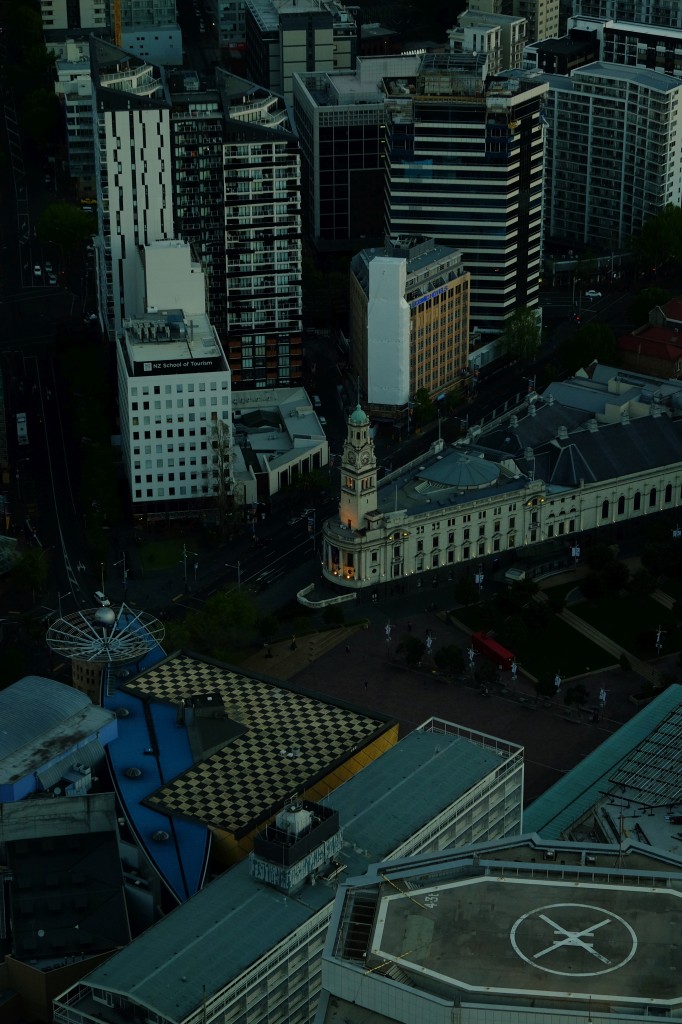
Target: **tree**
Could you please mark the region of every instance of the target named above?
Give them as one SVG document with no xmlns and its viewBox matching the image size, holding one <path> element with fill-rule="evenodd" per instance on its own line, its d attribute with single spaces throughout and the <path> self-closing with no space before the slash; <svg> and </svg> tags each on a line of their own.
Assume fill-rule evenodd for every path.
<svg viewBox="0 0 682 1024">
<path fill-rule="evenodd" d="M 34 593 L 40 593 L 44 588 L 47 581 L 48 569 L 48 560 L 46 552 L 40 547 L 29 547 L 24 550 L 21 557 L 12 570 L 12 577 L 18 585 L 29 589 Z"/>
<path fill-rule="evenodd" d="M 398 653 L 402 654 L 407 665 L 411 668 L 417 667 L 422 661 L 426 648 L 424 641 L 417 637 L 410 635 L 406 635 L 397 647 Z"/>
<path fill-rule="evenodd" d="M 608 326 L 597 323 L 592 323 L 580 329 L 571 337 L 566 339 L 559 348 L 559 358 L 564 369 L 572 373 L 591 364 L 594 360 L 609 365 L 618 365 L 618 352 L 615 334 Z"/>
<path fill-rule="evenodd" d="M 414 400 L 414 409 L 413 414 L 417 424 L 421 424 L 429 422 L 435 418 L 436 414 L 436 408 L 426 388 L 421 388 L 415 393 Z"/>
<path fill-rule="evenodd" d="M 631 325 L 635 328 L 648 323 L 649 312 L 657 306 L 662 305 L 669 301 L 671 297 L 670 293 L 666 290 L 662 288 L 653 287 L 651 288 L 646 288 L 640 291 L 629 307 L 628 314 Z"/>
<path fill-rule="evenodd" d="M 54 242 L 63 247 L 65 254 L 71 253 L 84 244 L 91 235 L 94 227 L 92 220 L 79 208 L 69 203 L 53 203 L 45 207 L 39 219 L 36 230 L 39 241 L 43 243 Z"/>
<path fill-rule="evenodd" d="M 466 660 L 462 648 L 454 644 L 437 649 L 432 658 L 438 669 L 447 674 L 456 675 L 464 672 L 466 667 Z"/>
<path fill-rule="evenodd" d="M 655 273 L 665 262 L 682 262 L 682 208 L 674 204 L 668 204 L 661 213 L 647 221 L 643 226 L 641 231 L 634 241 L 636 251 L 642 264 Z"/>
<path fill-rule="evenodd" d="M 46 89 L 36 89 L 27 94 L 24 101 L 24 116 L 22 120 L 24 129 L 28 138 L 38 150 L 43 150 L 51 143 L 57 140 L 60 124 L 60 108 L 59 101 L 54 92 Z"/>
<path fill-rule="evenodd" d="M 479 600 L 480 594 L 472 576 L 467 574 L 459 578 L 456 583 L 454 589 L 454 596 L 459 605 L 467 605 L 475 603 Z"/>
<path fill-rule="evenodd" d="M 230 425 L 219 417 L 212 421 L 211 436 L 211 443 L 213 455 L 213 470 L 214 492 L 217 501 L 220 525 L 224 525 L 227 514 L 232 502 L 233 491 L 232 456 L 232 443 Z"/>
<path fill-rule="evenodd" d="M 541 330 L 539 326 L 536 311 L 526 306 L 518 308 L 506 322 L 503 332 L 500 338 L 500 346 L 504 354 L 521 359 L 532 359 L 537 353 L 541 344 Z"/>
</svg>

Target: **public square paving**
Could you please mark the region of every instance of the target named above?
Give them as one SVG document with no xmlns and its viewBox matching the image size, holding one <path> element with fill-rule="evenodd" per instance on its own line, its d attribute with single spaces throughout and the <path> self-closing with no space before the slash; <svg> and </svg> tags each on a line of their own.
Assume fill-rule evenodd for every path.
<svg viewBox="0 0 682 1024">
<path fill-rule="evenodd" d="M 603 715 L 574 712 L 565 706 L 562 693 L 552 701 L 536 700 L 534 685 L 520 674 L 512 691 L 510 678 L 504 687 L 491 687 L 486 696 L 467 675 L 455 682 L 446 682 L 434 675 L 426 658 L 422 670 L 407 671 L 396 651 L 402 637 L 408 633 L 424 638 L 429 628 L 434 638 L 433 649 L 450 644 L 468 645 L 468 635 L 429 610 L 410 615 L 402 617 L 392 610 L 390 642 L 386 638 L 386 615 L 373 609 L 368 627 L 341 628 L 328 636 L 326 647 L 318 657 L 319 646 L 308 637 L 299 638 L 293 651 L 289 642 L 272 645 L 269 661 L 261 653 L 250 659 L 245 667 L 279 678 L 290 679 L 299 685 L 386 715 L 399 721 L 401 736 L 431 717 L 439 717 L 524 746 L 525 750 L 525 803 L 531 802 L 638 711 L 628 698 L 639 690 L 643 681 L 637 674 L 616 668 L 579 677 L 589 693 L 588 704 L 597 709 L 600 688 L 606 689 L 607 699 Z M 676 655 L 657 663 L 657 668 L 664 672 L 678 666 Z"/>
</svg>

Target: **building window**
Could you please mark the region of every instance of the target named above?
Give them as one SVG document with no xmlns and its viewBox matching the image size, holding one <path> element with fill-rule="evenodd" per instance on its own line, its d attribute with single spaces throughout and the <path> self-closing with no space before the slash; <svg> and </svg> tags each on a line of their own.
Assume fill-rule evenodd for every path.
<svg viewBox="0 0 682 1024">
<path fill-rule="evenodd" d="M 636 492 L 633 499 L 633 511 L 639 511 L 641 507 L 641 492 Z"/>
<path fill-rule="evenodd" d="M 377 563 L 378 561 L 378 552 L 374 550 L 371 554 L 371 562 L 373 563 Z"/>
<path fill-rule="evenodd" d="M 672 484 L 666 485 L 664 499 L 665 503 L 670 503 L 672 500 Z"/>
<path fill-rule="evenodd" d="M 601 519 L 607 519 L 609 515 L 609 501 L 605 499 L 602 503 L 601 514 Z"/>
<path fill-rule="evenodd" d="M 435 555 L 432 555 L 432 568 L 438 568 L 439 566 L 439 557 L 437 554 L 433 554 Z"/>
<path fill-rule="evenodd" d="M 656 488 L 651 488 L 649 495 L 649 507 L 653 507 L 656 505 L 656 501 L 657 493 Z"/>
<path fill-rule="evenodd" d="M 618 515 L 623 515 L 625 511 L 625 498 L 622 494 L 618 500 L 617 511 Z"/>
<path fill-rule="evenodd" d="M 418 540 L 417 543 L 417 552 L 423 552 L 423 540 Z"/>
<path fill-rule="evenodd" d="M 432 538 L 432 548 L 438 548 L 439 544 L 439 536 L 438 538 L 437 536 Z"/>
<path fill-rule="evenodd" d="M 463 551 L 462 554 L 463 560 L 468 560 L 470 557 L 470 548 L 468 545 L 463 547 Z"/>
</svg>

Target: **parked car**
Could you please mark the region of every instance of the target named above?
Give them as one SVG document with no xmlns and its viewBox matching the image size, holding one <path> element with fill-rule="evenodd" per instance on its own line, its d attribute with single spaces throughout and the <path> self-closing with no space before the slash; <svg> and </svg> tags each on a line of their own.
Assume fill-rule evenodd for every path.
<svg viewBox="0 0 682 1024">
<path fill-rule="evenodd" d="M 53 272 L 53 266 L 51 262 L 52 261 L 46 260 L 44 266 L 45 271 L 48 275 Z"/>
<path fill-rule="evenodd" d="M 47 276 L 48 283 L 51 285 L 56 285 L 57 283 L 57 276 L 53 273 L 48 273 Z"/>
<path fill-rule="evenodd" d="M 42 268 L 40 264 L 35 264 L 33 268 L 33 273 L 36 278 L 38 278 L 42 277 Z"/>
<path fill-rule="evenodd" d="M 602 299 L 602 293 L 598 291 L 594 290 L 589 290 L 585 292 L 585 297 L 591 299 Z"/>
</svg>

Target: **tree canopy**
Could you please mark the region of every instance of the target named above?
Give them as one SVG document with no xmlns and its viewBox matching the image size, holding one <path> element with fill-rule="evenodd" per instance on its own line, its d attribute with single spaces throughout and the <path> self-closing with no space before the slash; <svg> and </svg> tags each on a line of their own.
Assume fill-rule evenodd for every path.
<svg viewBox="0 0 682 1024">
<path fill-rule="evenodd" d="M 682 262 L 682 208 L 674 204 L 668 204 L 661 213 L 647 221 L 643 226 L 641 231 L 634 241 L 636 251 L 642 263 L 654 272 L 667 262 Z"/>
<path fill-rule="evenodd" d="M 50 204 L 43 210 L 37 225 L 37 234 L 40 242 L 53 242 L 61 245 L 66 253 L 72 252 L 86 241 L 91 235 L 95 226 L 92 221 L 92 217 L 88 217 L 81 209 L 69 203 L 58 202 Z"/>
<path fill-rule="evenodd" d="M 610 327 L 597 323 L 591 323 L 580 329 L 571 337 L 562 342 L 559 351 L 559 355 L 563 368 L 572 373 L 591 364 L 594 360 L 609 365 L 618 365 L 618 353 L 616 337 Z"/>
<path fill-rule="evenodd" d="M 541 342 L 541 330 L 538 324 L 536 311 L 525 306 L 517 309 L 506 322 L 500 341 L 500 345 L 504 353 L 516 358 L 527 359 L 533 358 L 539 350 Z"/>
<path fill-rule="evenodd" d="M 641 290 L 630 305 L 628 312 L 630 322 L 634 328 L 641 326 L 647 323 L 649 313 L 655 306 L 664 304 L 670 300 L 671 296 L 669 292 L 662 288 L 653 287 Z"/>
</svg>

